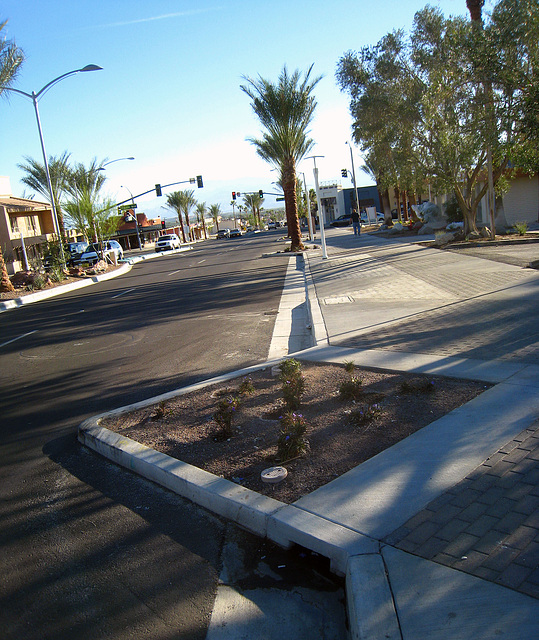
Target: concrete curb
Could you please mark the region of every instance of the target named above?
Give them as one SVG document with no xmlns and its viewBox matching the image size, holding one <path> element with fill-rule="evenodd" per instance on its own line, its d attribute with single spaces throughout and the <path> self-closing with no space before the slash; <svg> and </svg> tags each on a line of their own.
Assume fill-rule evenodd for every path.
<svg viewBox="0 0 539 640">
<path fill-rule="evenodd" d="M 54 297 L 117 277 L 130 271 L 133 265 L 139 262 L 163 256 L 163 253 L 153 253 L 140 256 L 127 258 L 124 265 L 115 271 L 97 276 L 92 276 L 81 281 L 59 286 L 52 289 L 39 291 L 14 299 L 0 302 L 0 313 L 6 311 L 16 309 L 22 306 Z M 174 254 L 184 252 L 192 249 L 192 245 L 187 247 L 174 250 L 168 253 Z"/>
<path fill-rule="evenodd" d="M 16 299 L 0 302 L 0 312 L 6 311 L 18 308 L 22 306 L 54 297 L 92 285 L 124 274 L 130 271 L 132 267 L 132 263 L 128 262 L 118 269 L 113 272 L 91 277 L 80 281 L 56 287 L 52 289 L 40 291 Z"/>
</svg>

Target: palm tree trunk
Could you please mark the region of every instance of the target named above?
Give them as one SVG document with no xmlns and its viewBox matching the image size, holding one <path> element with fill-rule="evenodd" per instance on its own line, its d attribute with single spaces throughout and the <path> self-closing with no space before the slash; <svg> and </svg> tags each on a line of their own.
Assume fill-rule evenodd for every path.
<svg viewBox="0 0 539 640">
<path fill-rule="evenodd" d="M 305 248 L 301 240 L 301 232 L 297 212 L 296 183 L 295 170 L 293 166 L 289 171 L 286 172 L 286 178 L 283 174 L 283 188 L 285 200 L 285 208 L 288 226 L 288 233 L 291 240 L 290 251 L 303 251 Z"/>
<path fill-rule="evenodd" d="M 10 280 L 9 277 L 3 256 L 0 250 L 0 269 L 1 273 L 0 286 L 0 292 L 11 292 L 15 290 L 13 285 Z"/>
</svg>

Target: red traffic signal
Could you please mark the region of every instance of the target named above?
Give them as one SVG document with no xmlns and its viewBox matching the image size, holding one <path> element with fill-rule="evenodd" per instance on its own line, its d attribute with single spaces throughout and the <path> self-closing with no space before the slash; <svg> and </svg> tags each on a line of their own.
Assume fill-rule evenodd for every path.
<svg viewBox="0 0 539 640">
<path fill-rule="evenodd" d="M 236 192 L 232 192 L 232 199 L 235 200 L 236 200 Z"/>
</svg>

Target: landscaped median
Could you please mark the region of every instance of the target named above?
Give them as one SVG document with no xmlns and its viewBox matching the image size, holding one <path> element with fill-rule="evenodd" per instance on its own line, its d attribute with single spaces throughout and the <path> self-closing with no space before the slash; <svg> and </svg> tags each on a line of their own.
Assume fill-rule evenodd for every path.
<svg viewBox="0 0 539 640">
<path fill-rule="evenodd" d="M 305 361 L 343 362 L 354 359 L 359 366 L 484 381 L 495 385 L 480 396 L 320 489 L 291 504 L 286 504 L 176 459 L 101 426 L 104 419 L 167 402 L 179 396 L 277 365 L 280 361 L 272 361 L 215 378 L 89 419 L 78 428 L 80 442 L 128 469 L 161 485 L 256 534 L 285 547 L 299 545 L 329 558 L 334 572 L 346 576 L 348 612 L 352 638 L 400 638 L 396 606 L 380 540 L 440 494 L 457 483 L 495 450 L 534 419 L 539 409 L 537 394 L 539 375 L 537 368 L 517 363 L 484 362 L 447 357 L 440 359 L 424 354 L 354 351 L 350 349 L 325 347 L 312 349 L 295 355 Z M 417 479 L 413 483 L 403 480 L 404 469 Z M 465 445 L 466 456 L 458 452 Z"/>
</svg>

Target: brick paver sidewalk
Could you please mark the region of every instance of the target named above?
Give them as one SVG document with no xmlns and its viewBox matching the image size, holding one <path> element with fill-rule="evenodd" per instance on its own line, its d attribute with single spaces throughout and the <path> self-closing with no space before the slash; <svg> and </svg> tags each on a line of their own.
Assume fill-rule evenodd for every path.
<svg viewBox="0 0 539 640">
<path fill-rule="evenodd" d="M 413 554 L 503 585 L 539 599 L 539 421 L 534 427 L 527 429 L 491 456 L 458 484 L 435 500 L 386 538 L 385 542 Z"/>
</svg>

